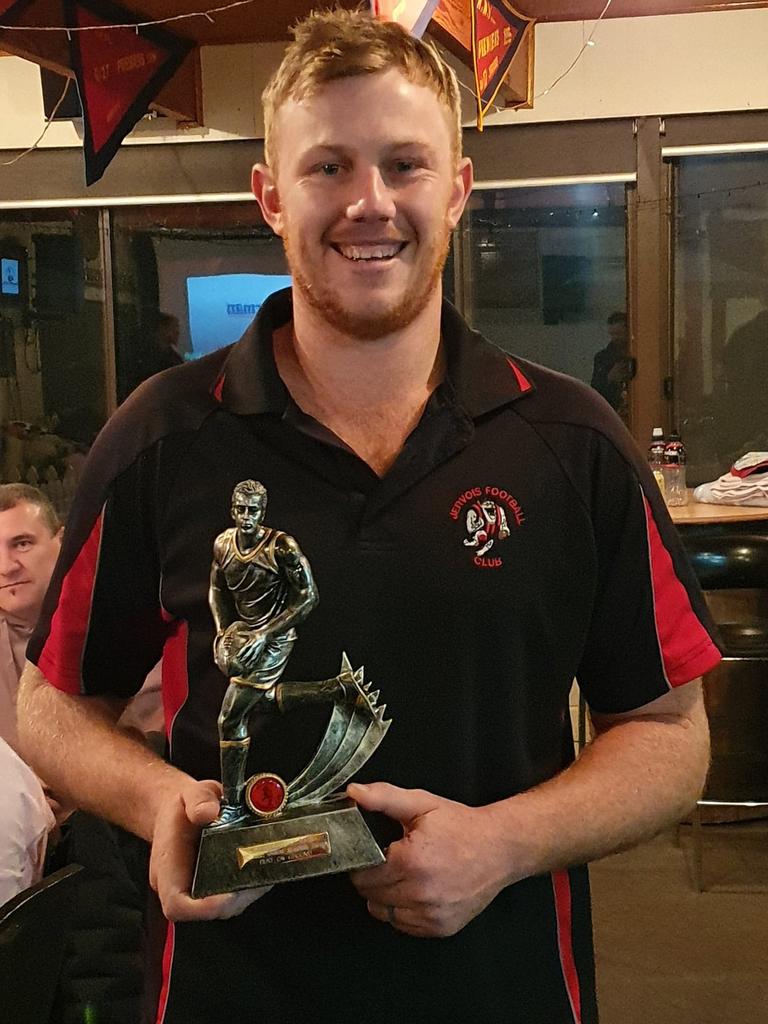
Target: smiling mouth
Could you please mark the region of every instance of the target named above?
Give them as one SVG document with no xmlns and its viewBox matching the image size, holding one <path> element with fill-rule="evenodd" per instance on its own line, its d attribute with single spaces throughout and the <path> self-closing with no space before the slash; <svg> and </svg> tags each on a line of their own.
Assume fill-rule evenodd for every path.
<svg viewBox="0 0 768 1024">
<path fill-rule="evenodd" d="M 340 255 L 351 262 L 385 262 L 393 259 L 403 251 L 408 243 L 406 241 L 398 242 L 354 244 L 331 243 L 331 247 Z"/>
</svg>

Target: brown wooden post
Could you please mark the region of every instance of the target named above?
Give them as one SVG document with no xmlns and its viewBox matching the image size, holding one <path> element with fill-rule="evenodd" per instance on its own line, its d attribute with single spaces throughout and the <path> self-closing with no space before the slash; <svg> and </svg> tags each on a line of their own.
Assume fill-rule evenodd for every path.
<svg viewBox="0 0 768 1024">
<path fill-rule="evenodd" d="M 632 349 L 637 361 L 637 373 L 631 389 L 630 404 L 632 432 L 642 446 L 650 436 L 653 426 L 660 425 L 669 431 L 670 402 L 664 398 L 664 378 L 670 376 L 669 273 L 669 223 L 666 175 L 661 156 L 661 120 L 656 117 L 643 117 L 636 120 L 637 185 L 630 205 L 629 234 L 629 293 L 631 300 Z"/>
</svg>

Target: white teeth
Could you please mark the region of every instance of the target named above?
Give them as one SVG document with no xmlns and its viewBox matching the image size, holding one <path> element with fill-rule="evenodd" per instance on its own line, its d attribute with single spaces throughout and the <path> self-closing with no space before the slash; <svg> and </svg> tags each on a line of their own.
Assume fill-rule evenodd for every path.
<svg viewBox="0 0 768 1024">
<path fill-rule="evenodd" d="M 358 261 L 361 260 L 373 260 L 388 259 L 394 257 L 400 251 L 401 243 L 396 244 L 380 245 L 338 245 L 337 249 L 345 258 Z"/>
</svg>

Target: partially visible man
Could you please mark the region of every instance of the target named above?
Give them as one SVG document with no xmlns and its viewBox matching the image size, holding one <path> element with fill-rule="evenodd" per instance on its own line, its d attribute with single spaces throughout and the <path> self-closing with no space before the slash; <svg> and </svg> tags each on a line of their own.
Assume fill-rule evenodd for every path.
<svg viewBox="0 0 768 1024">
<path fill-rule="evenodd" d="M 18 755 L 17 694 L 27 643 L 40 615 L 45 594 L 58 556 L 64 529 L 51 502 L 40 490 L 25 484 L 0 484 L 0 905 L 39 880 L 44 871 L 79 862 L 88 868 L 80 905 L 71 923 L 70 955 L 65 959 L 58 997 L 73 1019 L 83 1019 L 98 1001 L 108 1001 L 110 1022 L 121 1024 L 138 1020 L 143 938 L 140 907 L 143 898 L 141 885 L 127 877 L 134 863 L 142 864 L 134 841 L 89 814 L 73 814 L 74 804 L 60 798 Z M 130 702 L 120 720 L 120 727 L 145 741 L 163 727 L 159 696 L 160 674 L 159 667 L 149 674 L 139 694 Z M 118 962 L 101 950 L 119 947 L 121 955 Z"/>
<path fill-rule="evenodd" d="M 40 615 L 45 594 L 58 557 L 64 528 L 53 505 L 42 491 L 28 484 L 0 484 L 0 737 L 18 752 L 16 717 L 17 692 L 25 660 L 26 646 Z M 148 675 L 139 693 L 130 703 L 120 721 L 122 728 L 132 727 L 147 736 L 162 729 L 162 711 L 159 698 L 160 671 L 157 665 Z M 46 786 L 46 794 L 57 818 L 61 809 Z"/>
<path fill-rule="evenodd" d="M 0 488 L 0 737 L 17 750 L 16 705 L 18 684 L 25 661 L 26 646 L 40 614 L 43 600 L 60 548 L 62 528 L 53 505 L 41 491 L 26 484 L 2 484 Z"/>
<path fill-rule="evenodd" d="M 57 824 L 54 815 L 64 817 L 63 809 L 17 754 L 16 702 L 19 681 L 24 664 L 27 643 L 39 616 L 43 600 L 59 552 L 62 528 L 55 510 L 45 495 L 36 488 L 22 484 L 0 484 L 0 779 L 0 837 L 0 904 L 38 880 L 42 872 L 48 836 Z"/>
<path fill-rule="evenodd" d="M 152 342 L 152 350 L 148 362 L 148 375 L 182 364 L 184 360 L 179 350 L 180 330 L 178 318 L 170 313 L 158 312 L 154 327 Z"/>
<path fill-rule="evenodd" d="M 634 364 L 629 354 L 629 341 L 627 317 L 623 311 L 617 311 L 608 316 L 607 323 L 609 343 L 594 355 L 591 386 L 601 394 L 618 413 L 624 414 L 626 410 L 627 396 L 627 385 L 634 375 Z"/>
</svg>

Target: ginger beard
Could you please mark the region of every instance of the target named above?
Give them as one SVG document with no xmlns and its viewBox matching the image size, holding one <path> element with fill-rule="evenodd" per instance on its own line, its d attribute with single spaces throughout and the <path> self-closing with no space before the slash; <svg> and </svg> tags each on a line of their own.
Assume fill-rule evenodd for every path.
<svg viewBox="0 0 768 1024">
<path fill-rule="evenodd" d="M 446 225 L 442 233 L 435 237 L 420 260 L 424 268 L 423 274 L 414 273 L 409 284 L 398 301 L 387 309 L 358 311 L 343 305 L 343 297 L 318 273 L 313 274 L 309 246 L 300 241 L 294 242 L 295 237 L 301 238 L 300 232 L 293 232 L 287 224 L 283 237 L 285 253 L 294 284 L 308 303 L 329 326 L 345 335 L 367 341 L 373 341 L 400 331 L 409 326 L 424 309 L 440 283 L 442 272 L 450 249 L 451 229 Z M 421 244 L 418 240 L 409 244 Z"/>
</svg>

